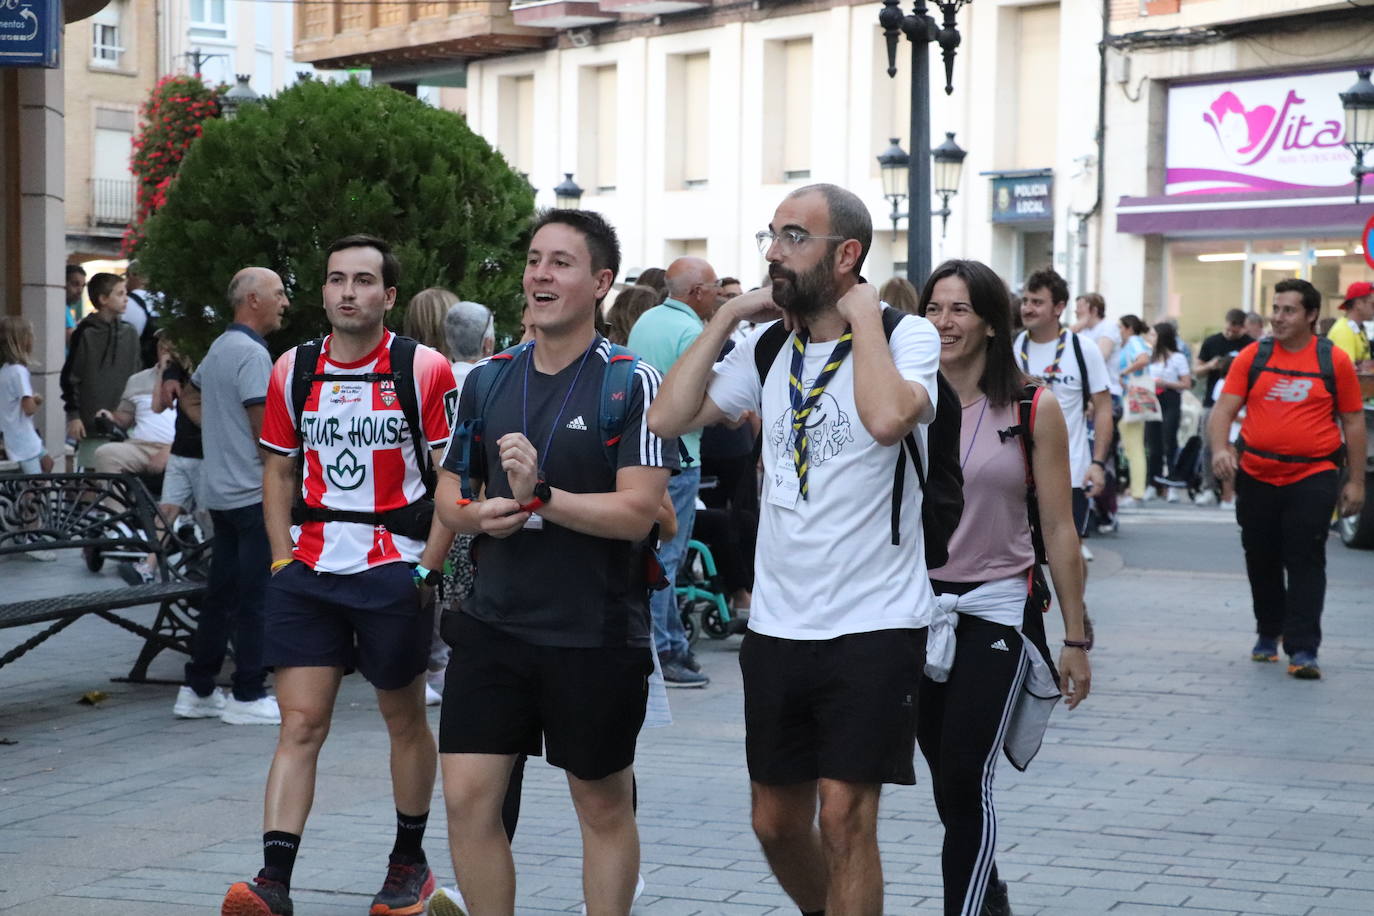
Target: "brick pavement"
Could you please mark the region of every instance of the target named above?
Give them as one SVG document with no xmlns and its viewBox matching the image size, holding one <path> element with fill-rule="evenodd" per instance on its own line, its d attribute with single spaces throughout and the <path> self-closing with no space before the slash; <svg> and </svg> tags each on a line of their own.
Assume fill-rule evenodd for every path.
<svg viewBox="0 0 1374 916">
<path fill-rule="evenodd" d="M 1149 509 L 1126 518 L 1119 539 L 1094 539 L 1090 602 L 1098 631 L 1093 695 L 1077 712 L 1057 711 L 1043 751 L 1027 773 L 999 767 L 999 866 L 1018 914 L 1325 914 L 1374 913 L 1374 761 L 1369 703 L 1374 694 L 1373 554 L 1351 552 L 1332 541 L 1323 682 L 1299 683 L 1247 657 L 1251 624 L 1235 529 L 1215 510 Z M 0 741 L 0 794 L 0 911 L 73 914 L 213 914 L 226 885 L 258 867 L 261 793 L 275 730 L 172 718 L 173 687 L 113 683 L 137 654 L 138 639 L 99 620 L 84 620 L 0 673 Z M 793 914 L 760 857 L 749 827 L 737 642 L 703 641 L 698 650 L 714 685 L 705 691 L 674 691 L 675 726 L 644 732 L 638 764 L 646 893 L 636 914 Z M 294 896 L 301 916 L 362 913 L 379 882 L 393 830 L 385 734 L 367 686 L 352 676 L 341 694 L 334 732 L 322 756 L 317 800 L 297 868 Z M 559 773 L 534 760 L 527 773 L 524 811 L 515 845 L 521 914 L 578 911 L 580 843 L 565 786 Z M 885 792 L 880 830 L 890 913 L 940 913 L 939 832 L 924 784 Z M 94 579 L 77 565 L 0 561 L 6 590 L 35 591 L 56 580 L 82 585 Z M 426 847 L 448 881 L 440 801 Z M 153 675 L 176 678 L 180 660 L 163 656 Z M 13 646 L 30 630 L 0 630 L 0 647 Z M 109 695 L 94 708 L 76 701 L 91 688 Z"/>
</svg>

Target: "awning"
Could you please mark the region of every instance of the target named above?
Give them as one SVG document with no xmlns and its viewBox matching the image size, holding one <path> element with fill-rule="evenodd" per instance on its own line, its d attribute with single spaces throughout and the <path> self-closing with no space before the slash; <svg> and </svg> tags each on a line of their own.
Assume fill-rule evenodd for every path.
<svg viewBox="0 0 1374 916">
<path fill-rule="evenodd" d="M 1141 235 L 1154 234 L 1173 236 L 1215 236 L 1219 234 L 1258 236 L 1286 233 L 1327 233 L 1345 235 L 1357 231 L 1374 213 L 1374 175 L 1366 176 L 1361 204 L 1354 204 L 1353 188 L 1288 190 L 1260 192 L 1192 194 L 1152 197 L 1121 197 L 1116 208 L 1118 232 Z"/>
</svg>

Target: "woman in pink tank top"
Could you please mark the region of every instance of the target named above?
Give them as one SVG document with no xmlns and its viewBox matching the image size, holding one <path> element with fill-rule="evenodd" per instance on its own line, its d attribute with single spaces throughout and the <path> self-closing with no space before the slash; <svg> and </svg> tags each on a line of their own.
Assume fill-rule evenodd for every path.
<svg viewBox="0 0 1374 916">
<path fill-rule="evenodd" d="M 929 633 L 927 661 L 919 695 L 917 739 L 931 771 L 936 807 L 946 831 L 942 855 L 945 916 L 999 916 L 1010 913 L 1006 883 L 998 879 L 995 863 L 996 820 L 991 787 L 1000 750 L 1021 770 L 1035 754 L 1053 706 L 1062 694 L 1071 710 L 1088 695 L 1090 678 L 1084 630 L 1082 566 L 1072 516 L 1067 432 L 1062 411 L 1050 390 L 1031 387 L 1013 358 L 1009 295 L 1006 285 L 990 268 L 976 261 L 949 260 L 937 268 L 924 286 L 919 309 L 941 334 L 941 371 L 962 399 L 961 459 L 964 478 L 964 512 L 949 545 L 950 562 L 930 572 L 938 606 Z M 1051 661 L 1041 617 L 1049 599 L 1030 523 L 1030 493 L 1035 494 L 1044 546 L 1063 617 L 1065 638 L 1057 673 Z"/>
</svg>

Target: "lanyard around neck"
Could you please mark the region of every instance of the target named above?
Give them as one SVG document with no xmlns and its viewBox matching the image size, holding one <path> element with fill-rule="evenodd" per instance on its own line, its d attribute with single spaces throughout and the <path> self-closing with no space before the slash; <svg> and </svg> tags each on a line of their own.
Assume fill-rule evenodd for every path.
<svg viewBox="0 0 1374 916">
<path fill-rule="evenodd" d="M 552 422 L 543 448 L 538 450 L 538 469 L 541 477 L 550 449 L 553 438 L 559 426 L 560 421 L 592 350 L 596 348 L 597 340 L 594 339 L 582 356 L 576 372 L 559 409 Z M 522 397 L 522 434 L 529 439 L 528 410 L 528 394 L 530 367 L 533 361 L 535 344 L 532 340 L 527 347 L 527 359 L 524 370 Z"/>
</svg>

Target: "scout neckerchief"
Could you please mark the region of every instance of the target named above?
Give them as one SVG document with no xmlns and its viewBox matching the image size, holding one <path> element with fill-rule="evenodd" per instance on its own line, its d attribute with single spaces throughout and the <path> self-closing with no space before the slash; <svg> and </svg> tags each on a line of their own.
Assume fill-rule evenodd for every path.
<svg viewBox="0 0 1374 916">
<path fill-rule="evenodd" d="M 1054 381 L 1053 377 L 1059 373 L 1059 363 L 1063 355 L 1068 337 L 1068 331 L 1061 331 L 1058 336 L 1053 361 L 1039 374 L 1047 381 Z M 1031 374 L 1029 369 L 1028 348 L 1030 341 L 1029 332 L 1023 337 L 1019 355 L 1023 369 L 1027 374 Z"/>
<path fill-rule="evenodd" d="M 826 387 L 852 348 L 852 330 L 848 325 L 836 343 L 829 358 L 808 394 L 801 388 L 805 349 L 810 333 L 804 329 L 797 331 L 793 339 L 794 348 L 789 379 L 790 385 L 790 401 L 792 410 L 793 456 L 799 484 L 799 491 L 804 500 L 808 498 L 808 437 L 806 431 L 806 419 L 820 399 Z"/>
</svg>

